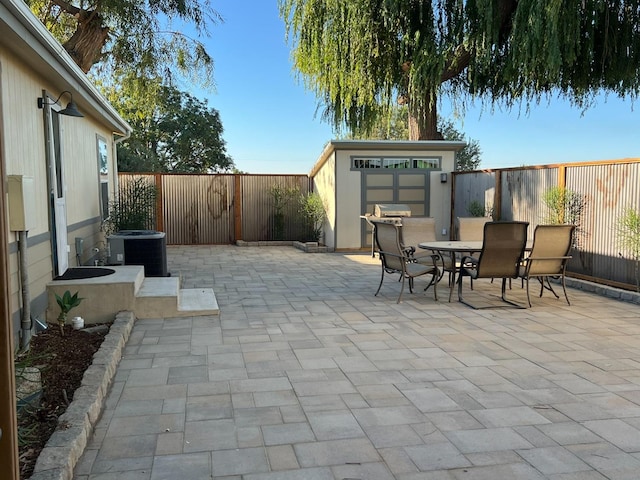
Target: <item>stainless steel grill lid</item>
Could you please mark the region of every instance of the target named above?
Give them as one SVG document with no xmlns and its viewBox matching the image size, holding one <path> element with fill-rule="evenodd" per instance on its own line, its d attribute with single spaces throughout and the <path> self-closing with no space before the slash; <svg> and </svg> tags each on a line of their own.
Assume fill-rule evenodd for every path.
<svg viewBox="0 0 640 480">
<path fill-rule="evenodd" d="M 405 204 L 376 204 L 374 208 L 374 215 L 377 217 L 411 217 L 411 210 L 409 206 Z"/>
</svg>

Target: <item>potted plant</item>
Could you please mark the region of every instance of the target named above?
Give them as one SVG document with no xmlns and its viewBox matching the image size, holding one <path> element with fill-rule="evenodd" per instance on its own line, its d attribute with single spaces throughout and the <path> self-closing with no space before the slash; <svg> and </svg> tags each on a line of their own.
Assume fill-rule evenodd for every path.
<svg viewBox="0 0 640 480">
<path fill-rule="evenodd" d="M 60 328 L 61 335 L 64 336 L 64 326 L 66 322 L 69 312 L 80 304 L 83 298 L 78 297 L 78 292 L 72 295 L 68 289 L 63 293 L 62 297 L 57 294 L 55 294 L 56 301 L 60 309 L 60 312 L 57 318 L 58 323 Z"/>
</svg>

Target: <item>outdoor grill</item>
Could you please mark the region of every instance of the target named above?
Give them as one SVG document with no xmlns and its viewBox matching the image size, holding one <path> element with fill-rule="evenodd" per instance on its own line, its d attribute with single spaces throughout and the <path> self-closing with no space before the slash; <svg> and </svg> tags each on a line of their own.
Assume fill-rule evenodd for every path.
<svg viewBox="0 0 640 480">
<path fill-rule="evenodd" d="M 372 256 L 374 256 L 375 247 L 374 242 L 374 233 L 375 226 L 371 221 L 378 221 L 401 224 L 402 217 L 411 217 L 411 210 L 409 206 L 405 204 L 376 204 L 374 207 L 374 214 L 369 214 L 361 215 L 360 218 L 365 219 L 371 228 L 371 238 Z"/>
<path fill-rule="evenodd" d="M 411 216 L 411 210 L 409 206 L 405 204 L 376 204 L 374 208 L 374 217 L 407 217 Z"/>
</svg>

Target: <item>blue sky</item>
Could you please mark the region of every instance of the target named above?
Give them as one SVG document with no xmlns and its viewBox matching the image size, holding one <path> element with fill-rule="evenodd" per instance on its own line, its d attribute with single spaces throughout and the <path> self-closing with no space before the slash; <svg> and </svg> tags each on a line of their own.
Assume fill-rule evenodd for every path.
<svg viewBox="0 0 640 480">
<path fill-rule="evenodd" d="M 224 19 L 224 23 L 210 27 L 211 36 L 204 41 L 215 62 L 215 92 L 192 92 L 199 98 L 206 98 L 211 106 L 220 112 L 228 152 L 233 158 L 238 169 L 250 173 L 308 173 L 327 142 L 336 137 L 330 126 L 323 122 L 316 112 L 317 102 L 314 94 L 305 89 L 301 80 L 297 80 L 290 59 L 290 46 L 286 44 L 284 25 L 278 14 L 277 0 L 214 0 L 211 5 Z M 583 112 L 558 99 L 532 107 L 530 114 L 492 111 L 469 107 L 462 119 L 454 119 L 458 129 L 468 137 L 478 141 L 482 150 L 481 168 L 511 167 L 524 165 L 611 159 L 640 156 L 639 134 L 640 118 L 630 101 L 611 96 L 607 99 L 601 98 L 595 107 Z M 440 109 L 445 118 L 451 113 L 446 104 Z"/>
</svg>

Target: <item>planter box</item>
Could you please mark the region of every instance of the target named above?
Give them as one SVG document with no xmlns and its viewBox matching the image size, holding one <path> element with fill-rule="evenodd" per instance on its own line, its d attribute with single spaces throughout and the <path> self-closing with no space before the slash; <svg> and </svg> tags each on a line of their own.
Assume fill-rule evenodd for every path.
<svg viewBox="0 0 640 480">
<path fill-rule="evenodd" d="M 326 253 L 332 251 L 327 246 L 319 244 L 318 242 L 302 242 L 294 241 L 293 244 L 294 247 L 307 253 Z"/>
</svg>

